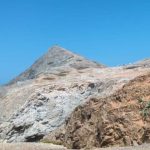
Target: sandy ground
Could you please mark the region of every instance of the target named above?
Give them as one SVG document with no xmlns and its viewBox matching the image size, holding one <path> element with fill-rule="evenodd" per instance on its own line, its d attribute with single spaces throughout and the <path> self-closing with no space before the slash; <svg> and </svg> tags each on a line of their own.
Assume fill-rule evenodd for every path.
<svg viewBox="0 0 150 150">
<path fill-rule="evenodd" d="M 0 146 L 0 150 L 56 150 L 54 149 L 58 150 L 62 150 L 66 149 L 62 146 L 55 145 L 51 144 L 34 143 L 20 143 L 8 144 L 4 143 L 2 144 L 1 142 Z"/>
<path fill-rule="evenodd" d="M 63 150 L 67 149 L 62 146 L 55 145 L 51 144 L 33 143 L 19 143 L 9 144 L 3 143 L 5 144 L 0 144 L 0 150 Z M 124 147 L 120 148 L 122 147 L 118 148 L 117 147 L 111 148 L 106 148 L 92 149 L 95 150 L 150 150 L 150 144 L 145 144 L 143 145 L 134 147 L 130 147 L 122 148 Z"/>
<path fill-rule="evenodd" d="M 108 148 L 96 149 L 97 150 L 150 150 L 150 144 L 144 144 L 140 146 L 130 147 L 124 147 L 120 148 L 122 147 L 118 148 L 114 148 L 116 147 L 112 148 Z"/>
</svg>

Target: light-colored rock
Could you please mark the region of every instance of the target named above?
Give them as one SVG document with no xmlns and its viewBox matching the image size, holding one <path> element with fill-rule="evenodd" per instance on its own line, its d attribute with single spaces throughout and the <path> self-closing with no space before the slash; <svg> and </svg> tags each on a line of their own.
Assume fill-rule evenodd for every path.
<svg viewBox="0 0 150 150">
<path fill-rule="evenodd" d="M 37 141 L 47 134 L 61 126 L 75 108 L 80 105 L 83 104 L 91 98 L 97 96 L 101 97 L 106 97 L 110 95 L 134 78 L 149 71 L 150 68 L 144 64 L 144 66 L 141 65 L 135 68 L 130 69 L 123 67 L 118 67 L 106 68 L 102 65 L 99 65 L 58 47 L 54 47 L 45 55 L 40 59 L 30 68 L 22 74 L 16 78 L 9 85 L 2 87 L 3 91 L 1 89 L 0 100 L 0 138 L 9 142 Z"/>
</svg>

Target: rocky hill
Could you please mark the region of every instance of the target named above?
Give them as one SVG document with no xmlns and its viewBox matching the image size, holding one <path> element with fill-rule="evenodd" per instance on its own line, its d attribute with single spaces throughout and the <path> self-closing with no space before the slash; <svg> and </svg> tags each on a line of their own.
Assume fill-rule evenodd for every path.
<svg viewBox="0 0 150 150">
<path fill-rule="evenodd" d="M 53 46 L 53 47 L 49 49 L 47 53 L 41 57 L 28 69 L 17 77 L 11 81 L 10 80 L 10 84 L 20 81 L 23 81 L 36 78 L 39 75 L 45 73 L 54 73 L 58 70 L 60 69 L 63 70 L 67 70 L 72 68 L 80 70 L 87 68 L 99 68 L 104 67 L 104 65 L 93 62 L 86 59 L 67 50 L 61 47 L 57 46 Z"/>
<path fill-rule="evenodd" d="M 84 148 L 102 147 L 121 146 L 135 146 L 150 142 L 150 72 L 149 74 L 138 77 L 132 80 L 121 89 L 116 92 L 112 95 L 105 98 L 100 98 L 96 97 L 91 99 L 83 105 L 77 107 L 66 122 L 65 126 L 63 126 L 60 130 L 55 131 L 45 138 L 45 140 L 54 141 L 58 141 L 63 144 L 69 148 L 77 149 Z"/>
<path fill-rule="evenodd" d="M 69 133 L 69 128 L 74 129 L 75 120 L 82 120 L 77 110 L 82 111 L 82 109 L 92 113 L 98 119 L 98 115 L 105 118 L 105 113 L 100 111 L 100 112 L 96 110 L 97 114 L 90 111 L 96 109 L 101 105 L 101 101 L 106 101 L 106 108 L 101 109 L 107 112 L 107 108 L 111 109 L 111 106 L 108 97 L 113 97 L 112 95 L 119 90 L 121 90 L 126 84 L 130 84 L 130 82 L 139 76 L 146 74 L 150 71 L 150 61 L 149 59 L 133 64 L 111 68 L 88 60 L 84 58 L 55 45 L 46 54 L 39 59 L 28 69 L 23 73 L 14 79 L 8 84 L 0 88 L 0 137 L 1 141 L 10 142 L 33 142 L 40 141 L 46 135 L 55 135 L 54 133 L 64 126 L 67 120 L 68 123 L 63 130 L 66 134 L 66 139 L 69 139 L 67 143 L 62 137 L 61 142 L 74 148 L 88 146 L 85 141 L 89 141 L 90 146 L 96 146 L 101 147 L 100 142 L 96 144 L 92 144 L 90 139 L 88 140 L 85 138 L 79 145 L 77 142 L 77 147 L 72 145 L 75 141 L 75 137 L 80 140 L 81 139 L 77 136 L 78 132 L 75 129 L 73 133 Z M 91 136 L 95 141 L 94 136 L 98 131 L 96 127 L 97 121 L 93 121 L 92 131 L 95 133 Z M 86 118 L 83 123 L 83 128 L 81 129 L 86 130 L 84 126 L 90 126 Z M 67 136 L 71 134 L 72 138 L 72 142 Z M 78 136 L 84 136 L 85 132 L 84 131 Z M 105 146 L 113 145 L 109 142 L 111 144 L 105 144 Z M 116 106 L 120 102 L 116 101 Z M 106 115 L 106 119 L 111 122 L 107 117 Z M 84 103 L 88 103 L 89 107 Z M 56 141 L 55 136 L 52 136 Z M 60 136 L 57 140 L 60 141 Z M 114 146 L 116 141 L 114 139 L 114 141 Z M 92 102 L 95 100 L 96 98 L 96 102 Z M 99 114 L 102 113 L 102 116 Z"/>
</svg>

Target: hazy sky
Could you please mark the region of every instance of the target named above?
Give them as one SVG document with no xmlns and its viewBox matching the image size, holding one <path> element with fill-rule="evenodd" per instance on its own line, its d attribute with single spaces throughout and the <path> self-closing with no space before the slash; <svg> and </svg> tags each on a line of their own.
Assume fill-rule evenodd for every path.
<svg viewBox="0 0 150 150">
<path fill-rule="evenodd" d="M 63 47 L 71 50 L 90 59 L 95 60 L 104 64 L 111 66 L 130 63 L 141 59 L 150 57 L 150 0 L 0 0 L 0 66 L 1 70 L 0 77 L 0 83 L 4 83 L 6 82 L 23 71 L 28 67 L 40 56 L 47 51 L 48 48 L 55 44 L 58 44 Z"/>
</svg>

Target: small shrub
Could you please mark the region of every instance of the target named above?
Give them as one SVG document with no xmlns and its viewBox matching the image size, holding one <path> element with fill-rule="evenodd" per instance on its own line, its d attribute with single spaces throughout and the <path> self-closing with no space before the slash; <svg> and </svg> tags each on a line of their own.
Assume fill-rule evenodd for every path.
<svg viewBox="0 0 150 150">
<path fill-rule="evenodd" d="M 140 104 L 141 106 L 142 104 L 142 113 L 141 113 L 144 118 L 148 117 L 149 115 L 150 117 L 150 101 L 145 101 L 142 99 L 138 99 L 138 101 Z"/>
<path fill-rule="evenodd" d="M 150 101 L 148 102 L 147 103 L 144 108 L 142 112 L 144 118 L 145 117 L 150 116 Z"/>
</svg>

